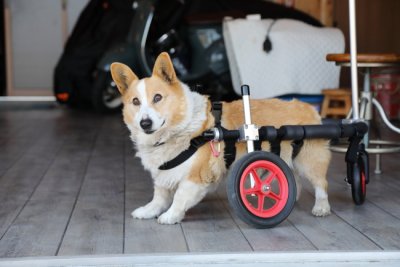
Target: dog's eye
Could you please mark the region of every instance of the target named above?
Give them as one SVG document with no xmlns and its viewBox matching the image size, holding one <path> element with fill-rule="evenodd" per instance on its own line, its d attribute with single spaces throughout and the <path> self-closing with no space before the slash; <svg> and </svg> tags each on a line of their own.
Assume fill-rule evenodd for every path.
<svg viewBox="0 0 400 267">
<path fill-rule="evenodd" d="M 134 98 L 132 101 L 133 105 L 138 106 L 141 104 L 139 99 L 138 98 Z"/>
<path fill-rule="evenodd" d="M 153 99 L 153 103 L 156 103 L 162 100 L 162 96 L 160 94 L 156 94 Z"/>
</svg>

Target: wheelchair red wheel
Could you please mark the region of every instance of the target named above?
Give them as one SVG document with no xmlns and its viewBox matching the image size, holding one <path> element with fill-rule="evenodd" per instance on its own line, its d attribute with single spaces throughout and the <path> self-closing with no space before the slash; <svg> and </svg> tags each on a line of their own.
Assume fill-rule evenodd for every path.
<svg viewBox="0 0 400 267">
<path fill-rule="evenodd" d="M 229 173 L 227 185 L 228 199 L 236 214 L 244 221 L 249 224 L 259 228 L 270 228 L 282 222 L 290 213 L 295 203 L 296 189 L 295 181 L 291 170 L 283 160 L 274 154 L 262 151 L 258 151 L 247 154 L 236 162 Z"/>
<path fill-rule="evenodd" d="M 364 203 L 366 195 L 366 186 L 368 179 L 367 174 L 368 176 L 368 170 L 366 169 L 365 162 L 362 157 L 359 157 L 357 161 L 353 166 L 352 171 L 352 184 L 351 182 L 352 196 L 353 200 L 356 205 L 361 205 Z"/>
<path fill-rule="evenodd" d="M 262 218 L 269 218 L 274 216 L 283 210 L 288 199 L 289 189 L 288 183 L 285 175 L 281 169 L 277 165 L 272 162 L 263 160 L 259 160 L 250 164 L 243 172 L 240 181 L 240 196 L 243 203 L 250 213 Z M 262 174 L 267 172 L 267 177 L 264 177 L 258 174 Z"/>
</svg>

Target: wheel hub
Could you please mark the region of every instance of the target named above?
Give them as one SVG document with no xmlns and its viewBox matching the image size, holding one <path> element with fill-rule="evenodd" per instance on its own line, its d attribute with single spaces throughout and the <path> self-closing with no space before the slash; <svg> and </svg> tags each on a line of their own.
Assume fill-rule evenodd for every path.
<svg viewBox="0 0 400 267">
<path fill-rule="evenodd" d="M 271 188 L 270 187 L 269 185 L 263 185 L 261 189 L 262 193 L 267 194 L 269 193 Z"/>
</svg>

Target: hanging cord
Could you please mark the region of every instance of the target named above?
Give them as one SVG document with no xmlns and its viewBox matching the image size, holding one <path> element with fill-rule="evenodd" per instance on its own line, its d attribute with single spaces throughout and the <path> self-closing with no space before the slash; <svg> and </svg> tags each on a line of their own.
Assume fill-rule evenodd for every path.
<svg viewBox="0 0 400 267">
<path fill-rule="evenodd" d="M 272 27 L 277 21 L 278 20 L 273 20 L 269 26 L 267 31 L 266 38 L 263 44 L 263 50 L 267 53 L 269 53 L 272 49 L 272 43 L 270 39 L 270 32 L 272 28 Z"/>
</svg>

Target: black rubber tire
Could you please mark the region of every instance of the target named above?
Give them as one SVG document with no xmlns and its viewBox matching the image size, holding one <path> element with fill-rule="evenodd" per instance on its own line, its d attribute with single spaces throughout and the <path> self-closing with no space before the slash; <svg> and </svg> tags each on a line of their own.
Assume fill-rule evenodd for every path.
<svg viewBox="0 0 400 267">
<path fill-rule="evenodd" d="M 91 96 L 92 105 L 95 111 L 102 113 L 111 113 L 116 112 L 121 110 L 122 104 L 121 96 L 118 89 L 113 81 L 110 73 L 103 71 L 99 70 L 96 74 L 93 85 L 92 89 Z"/>
<path fill-rule="evenodd" d="M 359 154 L 356 164 L 355 162 L 352 168 L 352 181 L 351 186 L 352 196 L 353 200 L 356 205 L 361 205 L 364 203 L 366 195 L 366 183 L 367 177 L 366 168 L 363 157 Z"/>
<path fill-rule="evenodd" d="M 257 228 L 271 228 L 279 224 L 289 216 L 294 206 L 296 199 L 296 183 L 292 172 L 288 165 L 279 157 L 273 153 L 262 151 L 256 151 L 245 155 L 233 164 L 228 174 L 227 183 L 227 190 L 228 200 L 235 214 L 246 223 Z M 279 213 L 272 217 L 266 218 L 260 217 L 254 214 L 246 207 L 241 198 L 240 189 L 240 181 L 244 172 L 249 165 L 257 161 L 264 161 L 269 162 L 277 166 L 283 173 L 288 185 L 288 195 L 286 204 Z"/>
</svg>

